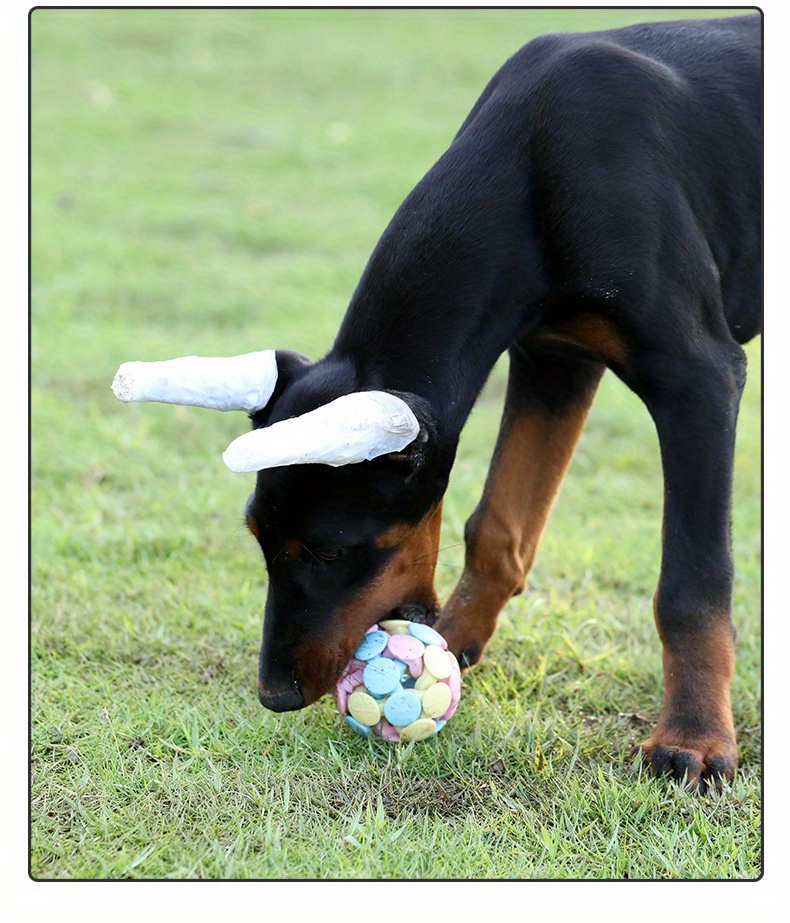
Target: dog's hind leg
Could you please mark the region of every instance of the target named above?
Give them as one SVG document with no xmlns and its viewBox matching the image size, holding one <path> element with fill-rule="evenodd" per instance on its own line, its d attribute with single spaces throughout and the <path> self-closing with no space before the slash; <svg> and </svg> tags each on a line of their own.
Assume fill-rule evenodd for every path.
<svg viewBox="0 0 790 923">
<path fill-rule="evenodd" d="M 732 778 L 736 767 L 737 751 L 730 700 L 730 686 L 735 664 L 735 632 L 731 617 L 733 578 L 730 527 L 733 458 L 738 407 L 745 377 L 745 357 L 740 347 L 725 334 L 689 337 L 667 349 L 651 349 L 639 367 L 633 387 L 644 400 L 657 426 L 664 473 L 664 511 L 662 564 L 654 605 L 656 624 L 663 644 L 664 700 L 655 732 L 640 746 L 646 763 L 657 774 L 675 777 L 691 788 L 721 787 L 722 780 Z"/>
<path fill-rule="evenodd" d="M 564 475 L 572 459 L 604 367 L 600 362 L 516 346 L 510 350 L 510 367 L 505 405 L 498 437 L 482 498 L 465 527 L 466 552 L 464 572 L 436 624 L 464 667 L 477 663 L 496 625 L 500 610 L 512 596 L 523 591 L 542 535 Z"/>
</svg>

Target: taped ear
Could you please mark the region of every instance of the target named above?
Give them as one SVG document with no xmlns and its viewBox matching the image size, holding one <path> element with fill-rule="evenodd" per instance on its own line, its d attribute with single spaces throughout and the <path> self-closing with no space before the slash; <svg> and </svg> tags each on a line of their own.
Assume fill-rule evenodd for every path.
<svg viewBox="0 0 790 923">
<path fill-rule="evenodd" d="M 274 349 L 229 357 L 205 357 L 191 356 L 162 361 L 149 362 L 135 361 L 121 364 L 112 384 L 112 391 L 118 399 L 125 402 L 150 401 L 201 407 L 223 411 L 240 410 L 252 413 L 265 407 L 276 387 L 278 376 L 277 362 Z"/>
<path fill-rule="evenodd" d="M 226 465 L 235 472 L 249 472 L 286 465 L 318 463 L 336 467 L 403 452 L 420 434 L 420 426 L 412 409 L 402 398 L 385 391 L 364 391 L 347 394 L 300 416 L 261 426 L 268 414 L 267 407 L 276 391 L 280 392 L 303 369 L 311 365 L 310 360 L 296 353 L 281 352 L 283 367 L 282 383 L 278 389 L 278 361 L 274 349 L 231 357 L 205 357 L 191 356 L 156 362 L 127 362 L 120 367 L 112 384 L 113 393 L 121 402 L 152 401 L 222 410 L 242 410 L 251 415 L 258 427 L 234 440 L 223 455 Z"/>
<path fill-rule="evenodd" d="M 364 391 L 345 395 L 300 416 L 280 421 L 270 426 L 252 430 L 233 441 L 223 455 L 223 459 L 230 470 L 241 473 L 288 465 L 321 463 L 336 467 L 368 460 L 404 450 L 420 434 L 420 426 L 412 410 L 404 400 L 388 392 Z"/>
</svg>

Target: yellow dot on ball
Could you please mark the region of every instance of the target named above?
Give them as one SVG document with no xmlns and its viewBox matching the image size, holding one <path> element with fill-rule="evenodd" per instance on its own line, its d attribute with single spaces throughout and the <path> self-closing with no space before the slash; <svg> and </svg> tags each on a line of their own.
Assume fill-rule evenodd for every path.
<svg viewBox="0 0 790 923">
<path fill-rule="evenodd" d="M 399 729 L 401 740 L 412 741 L 421 741 L 433 735 L 436 730 L 436 722 L 431 718 L 420 718 L 408 725 Z"/>
<path fill-rule="evenodd" d="M 425 668 L 434 676 L 438 679 L 443 679 L 449 677 L 452 670 L 452 662 L 446 651 L 436 645 L 429 645 L 426 649 L 423 657 Z"/>
<path fill-rule="evenodd" d="M 371 696 L 362 690 L 358 689 L 351 694 L 348 698 L 348 710 L 351 715 L 362 724 L 368 726 L 372 726 L 378 723 L 381 718 L 381 714 L 378 702 Z"/>
<path fill-rule="evenodd" d="M 423 716 L 431 718 L 438 718 L 447 711 L 450 706 L 452 696 L 451 691 L 448 685 L 441 682 L 437 682 L 425 691 L 422 701 L 422 710 Z"/>
<path fill-rule="evenodd" d="M 406 620 L 393 619 L 391 620 L 386 620 L 378 623 L 380 628 L 392 635 L 401 634 L 409 634 L 408 627 L 410 623 Z"/>
<path fill-rule="evenodd" d="M 416 679 L 414 688 L 417 690 L 426 690 L 438 681 L 437 677 L 432 674 L 428 669 L 424 669 L 421 675 Z"/>
</svg>

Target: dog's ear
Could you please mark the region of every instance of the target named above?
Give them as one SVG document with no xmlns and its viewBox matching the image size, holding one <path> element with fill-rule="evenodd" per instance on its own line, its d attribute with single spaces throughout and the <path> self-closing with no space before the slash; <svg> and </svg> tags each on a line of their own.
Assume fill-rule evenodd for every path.
<svg viewBox="0 0 790 923">
<path fill-rule="evenodd" d="M 233 471 L 241 473 L 297 464 L 322 464 L 339 467 L 358 463 L 401 451 L 419 436 L 419 424 L 412 410 L 401 398 L 390 392 L 370 390 L 347 393 L 305 412 L 285 416 L 239 437 L 230 444 L 223 455 L 226 465 Z M 290 395 L 284 394 L 280 407 L 274 406 L 277 417 L 292 409 L 288 403 Z"/>
<path fill-rule="evenodd" d="M 193 355 L 166 360 L 125 362 L 119 367 L 111 386 L 116 397 L 123 402 L 159 402 L 224 411 L 243 410 L 251 414 L 266 406 L 277 384 L 278 372 L 274 349 L 227 357 L 205 357 Z"/>
<path fill-rule="evenodd" d="M 426 401 L 412 393 L 394 391 L 393 394 L 405 402 L 412 410 L 419 424 L 419 432 L 414 440 L 399 451 L 388 453 L 372 460 L 371 464 L 387 468 L 393 472 L 397 472 L 408 478 L 417 472 L 424 463 L 429 441 L 434 430 L 433 416 Z"/>
<path fill-rule="evenodd" d="M 275 405 L 286 389 L 305 374 L 313 364 L 312 360 L 300 353 L 290 350 L 283 350 L 277 349 L 275 354 L 277 369 L 277 382 L 267 405 L 249 414 L 254 430 L 268 425 Z"/>
<path fill-rule="evenodd" d="M 400 468 L 405 473 L 411 473 L 421 464 L 424 454 L 424 446 L 427 439 L 427 432 L 421 427 L 420 432 L 413 442 L 400 451 L 388 453 L 377 458 L 372 463 Z"/>
</svg>

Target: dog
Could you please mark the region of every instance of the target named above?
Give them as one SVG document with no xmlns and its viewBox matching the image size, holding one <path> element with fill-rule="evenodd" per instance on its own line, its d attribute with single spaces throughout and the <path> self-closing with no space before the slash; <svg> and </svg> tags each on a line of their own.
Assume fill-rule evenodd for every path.
<svg viewBox="0 0 790 923">
<path fill-rule="evenodd" d="M 662 558 L 653 610 L 663 650 L 665 689 L 658 724 L 640 749 L 647 767 L 699 791 L 721 787 L 736 771 L 737 746 L 729 695 L 735 663 L 730 522 L 734 437 L 747 364 L 741 345 L 762 331 L 761 16 L 650 24 L 599 32 L 548 34 L 525 45 L 494 75 L 444 154 L 403 202 L 373 251 L 330 351 L 318 362 L 284 349 L 225 359 L 184 359 L 122 365 L 113 388 L 123 400 L 160 400 L 248 411 L 253 429 L 231 444 L 224 458 L 233 470 L 257 471 L 256 487 L 246 506 L 246 521 L 265 558 L 269 579 L 258 674 L 259 701 L 274 712 L 303 708 L 332 689 L 369 626 L 392 613 L 435 625 L 465 668 L 479 661 L 506 601 L 522 590 L 602 374 L 608 367 L 642 399 L 657 428 L 664 476 Z M 509 376 L 501 426 L 482 497 L 465 527 L 465 570 L 442 608 L 433 587 L 444 495 L 462 428 L 497 358 L 509 352 Z"/>
</svg>

